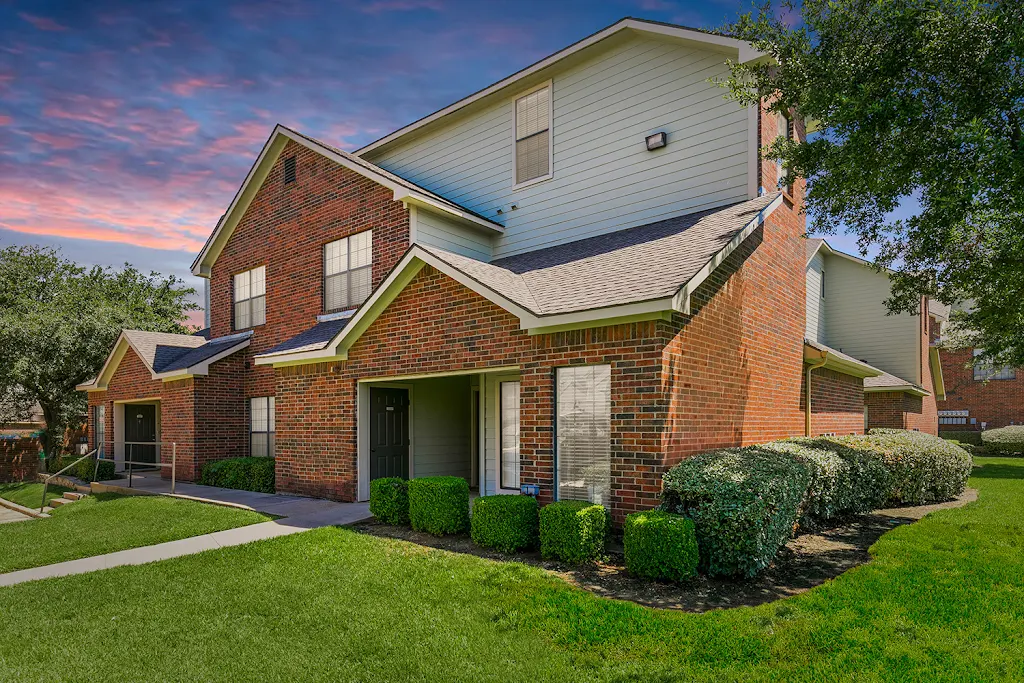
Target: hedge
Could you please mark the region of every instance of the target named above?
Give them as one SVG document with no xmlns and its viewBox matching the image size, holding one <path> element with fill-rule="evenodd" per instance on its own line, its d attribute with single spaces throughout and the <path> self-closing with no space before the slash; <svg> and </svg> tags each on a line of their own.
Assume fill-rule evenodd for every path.
<svg viewBox="0 0 1024 683">
<path fill-rule="evenodd" d="M 74 467 L 65 473 L 86 482 L 110 480 L 119 478 L 115 471 L 115 463 L 107 461 L 100 461 L 98 471 L 96 467 L 96 459 L 90 458 L 80 462 Z M 83 456 L 77 455 L 62 456 L 58 459 L 56 471 L 60 471 Z"/>
<path fill-rule="evenodd" d="M 981 441 L 988 454 L 1024 454 L 1024 425 L 1012 425 L 1004 427 L 992 429 L 981 432 Z"/>
<path fill-rule="evenodd" d="M 972 457 L 965 450 L 941 438 L 920 432 L 890 429 L 874 429 L 864 436 L 838 437 L 832 440 L 853 445 L 860 450 L 868 452 L 880 458 L 888 474 L 886 497 L 890 505 L 920 505 L 949 500 L 961 494 L 965 488 L 972 469 Z"/>
<path fill-rule="evenodd" d="M 639 577 L 659 580 L 680 581 L 695 577 L 699 559 L 696 536 L 692 520 L 682 516 L 657 510 L 650 510 L 627 515 L 623 532 L 625 561 L 628 570 Z"/>
<path fill-rule="evenodd" d="M 751 577 L 768 565 L 779 549 L 789 538 L 801 513 L 801 506 L 810 481 L 807 467 L 795 459 L 777 451 L 754 446 L 707 452 L 687 458 L 669 470 L 663 477 L 663 510 L 687 516 L 694 521 L 701 566 L 708 574 Z"/>
<path fill-rule="evenodd" d="M 502 552 L 509 553 L 533 547 L 537 544 L 539 529 L 539 516 L 537 500 L 529 496 L 509 495 L 496 495 L 477 498 L 474 502 L 471 523 L 471 535 L 474 542 L 483 547 L 494 548 Z"/>
<path fill-rule="evenodd" d="M 943 431 L 939 432 L 939 436 L 946 440 L 955 441 L 964 444 L 969 444 L 975 446 L 981 446 L 983 442 L 982 432 L 974 430 L 963 430 L 961 431 Z"/>
<path fill-rule="evenodd" d="M 267 493 L 275 493 L 275 459 L 270 457 L 241 457 L 219 460 L 208 463 L 202 467 L 199 483 L 203 485 L 233 489 Z"/>
<path fill-rule="evenodd" d="M 568 500 L 551 503 L 541 508 L 539 515 L 540 526 L 539 531 L 542 556 L 547 559 L 560 559 L 571 564 L 580 564 L 597 559 L 603 555 L 608 527 L 608 513 L 602 505 L 581 501 Z"/>
<path fill-rule="evenodd" d="M 386 524 L 397 525 L 404 525 L 410 523 L 409 511 L 408 482 L 402 478 L 394 477 L 376 479 L 370 482 L 370 496 L 369 509 L 371 514 L 380 521 Z"/>
<path fill-rule="evenodd" d="M 412 479 L 408 484 L 409 515 L 412 528 L 439 536 L 462 533 L 469 529 L 469 486 L 467 481 L 461 477 L 447 476 Z"/>
</svg>

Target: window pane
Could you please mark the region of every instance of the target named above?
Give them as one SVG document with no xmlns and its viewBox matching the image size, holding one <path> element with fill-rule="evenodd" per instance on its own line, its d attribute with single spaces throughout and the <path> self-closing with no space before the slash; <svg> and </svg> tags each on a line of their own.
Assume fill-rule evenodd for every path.
<svg viewBox="0 0 1024 683">
<path fill-rule="evenodd" d="M 250 312 L 249 301 L 247 300 L 235 303 L 235 329 L 243 329 L 251 327 Z"/>
<path fill-rule="evenodd" d="M 557 469 L 559 499 L 585 500 L 609 506 L 611 485 L 611 455 L 610 438 L 611 428 L 610 365 L 558 368 L 556 389 Z"/>
<path fill-rule="evenodd" d="M 500 431 L 500 487 L 508 489 L 519 489 L 520 482 L 520 385 L 518 381 L 500 383 L 500 416 L 501 420 Z"/>
<path fill-rule="evenodd" d="M 544 132 L 516 142 L 516 164 L 517 168 L 516 181 L 520 183 L 549 174 L 549 157 L 548 150 L 549 136 Z"/>
<path fill-rule="evenodd" d="M 251 432 L 264 432 L 268 431 L 268 418 L 267 399 L 264 397 L 250 398 Z"/>
<path fill-rule="evenodd" d="M 275 397 L 269 397 L 268 402 L 269 406 L 268 413 L 269 417 L 268 424 L 268 431 L 272 433 L 276 431 L 275 416 L 276 404 Z"/>
<path fill-rule="evenodd" d="M 247 272 L 236 274 L 234 277 L 234 301 L 237 302 L 250 298 L 250 276 L 248 270 Z"/>
<path fill-rule="evenodd" d="M 268 453 L 268 435 L 265 433 L 251 433 L 251 455 L 255 457 L 265 457 Z"/>
<path fill-rule="evenodd" d="M 265 296 L 260 296 L 250 300 L 251 308 L 251 322 L 252 326 L 261 325 L 265 324 Z"/>
<path fill-rule="evenodd" d="M 368 266 L 372 263 L 372 231 L 367 231 L 354 235 L 350 239 L 350 255 L 349 268 L 353 269 Z"/>
<path fill-rule="evenodd" d="M 326 278 L 325 285 L 325 304 L 326 310 L 331 311 L 343 308 L 347 305 L 348 293 L 348 278 L 347 273 L 343 273 Z"/>
<path fill-rule="evenodd" d="M 516 140 L 520 140 L 549 128 L 548 118 L 549 114 L 549 88 L 544 88 L 519 99 L 516 103 Z"/>
<path fill-rule="evenodd" d="M 330 276 L 343 272 L 347 269 L 348 253 L 348 239 L 342 239 L 325 245 L 325 275 Z"/>
<path fill-rule="evenodd" d="M 352 271 L 350 275 L 350 297 L 347 305 L 357 305 L 363 303 L 369 296 L 371 292 L 371 268 L 366 268 Z"/>
<path fill-rule="evenodd" d="M 265 283 L 265 266 L 261 266 L 251 271 L 250 292 L 250 297 L 264 296 L 266 292 Z"/>
</svg>

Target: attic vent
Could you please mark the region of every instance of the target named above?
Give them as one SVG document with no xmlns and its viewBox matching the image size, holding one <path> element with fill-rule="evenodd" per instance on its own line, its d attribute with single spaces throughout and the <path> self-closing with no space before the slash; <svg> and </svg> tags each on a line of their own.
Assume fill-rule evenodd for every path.
<svg viewBox="0 0 1024 683">
<path fill-rule="evenodd" d="M 296 156 L 292 156 L 284 159 L 284 183 L 288 184 L 296 181 Z"/>
</svg>

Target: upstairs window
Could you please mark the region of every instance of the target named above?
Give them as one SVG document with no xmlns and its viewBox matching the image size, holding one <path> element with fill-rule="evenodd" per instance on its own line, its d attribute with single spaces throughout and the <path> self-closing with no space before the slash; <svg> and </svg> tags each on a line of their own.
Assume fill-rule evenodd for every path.
<svg viewBox="0 0 1024 683">
<path fill-rule="evenodd" d="M 234 329 L 241 330 L 265 324 L 266 298 L 265 265 L 234 275 Z"/>
<path fill-rule="evenodd" d="M 1014 368 L 1010 366 L 1004 366 L 996 367 L 988 363 L 983 363 L 974 365 L 974 380 L 978 381 L 999 380 L 1011 380 L 1016 379 L 1016 373 Z M 974 349 L 973 354 L 976 358 L 982 355 L 983 351 L 980 349 Z"/>
<path fill-rule="evenodd" d="M 789 116 L 779 113 L 777 121 L 777 138 L 789 140 L 793 140 L 793 126 L 792 121 Z M 785 188 L 787 192 L 791 193 L 792 189 L 791 183 L 787 183 L 787 178 L 789 170 L 785 163 L 784 159 L 780 158 L 777 161 L 778 183 L 779 188 Z"/>
<path fill-rule="evenodd" d="M 551 176 L 551 109 L 550 84 L 518 98 L 515 103 L 515 184 L 518 185 Z"/>
<path fill-rule="evenodd" d="M 275 438 L 276 434 L 275 415 L 275 397 L 256 397 L 250 399 L 250 455 L 256 457 L 273 457 L 275 453 Z"/>
<path fill-rule="evenodd" d="M 325 245 L 324 250 L 324 308 L 326 312 L 332 312 L 360 305 L 369 297 L 372 287 L 371 281 L 372 271 L 372 229 Z"/>
</svg>

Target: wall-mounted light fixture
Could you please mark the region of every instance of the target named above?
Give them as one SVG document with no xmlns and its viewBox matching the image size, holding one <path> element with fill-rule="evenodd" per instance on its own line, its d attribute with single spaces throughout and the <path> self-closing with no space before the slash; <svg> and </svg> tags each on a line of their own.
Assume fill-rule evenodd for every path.
<svg viewBox="0 0 1024 683">
<path fill-rule="evenodd" d="M 661 131 L 650 135 L 645 138 L 647 150 L 652 151 L 667 146 L 667 135 L 665 132 Z"/>
</svg>

